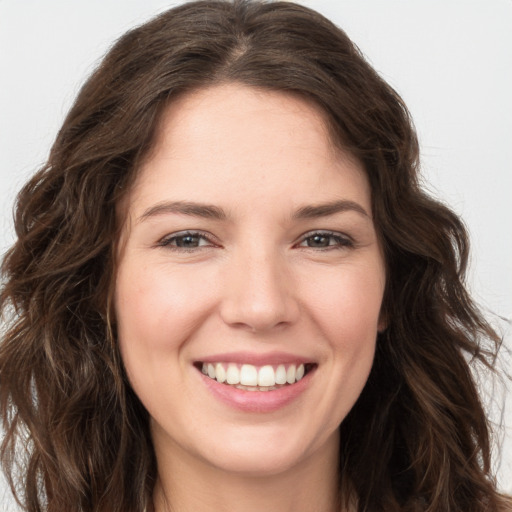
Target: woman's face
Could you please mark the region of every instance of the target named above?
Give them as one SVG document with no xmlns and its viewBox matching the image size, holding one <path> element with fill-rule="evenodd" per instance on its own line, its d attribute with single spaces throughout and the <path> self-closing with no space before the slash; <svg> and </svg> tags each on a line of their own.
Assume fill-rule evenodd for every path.
<svg viewBox="0 0 512 512">
<path fill-rule="evenodd" d="M 337 450 L 339 425 L 357 400 L 372 366 L 377 332 L 382 326 L 380 314 L 385 281 L 384 263 L 372 218 L 370 187 L 360 164 L 331 146 L 321 114 L 312 105 L 294 96 L 231 84 L 200 90 L 170 104 L 160 125 L 155 148 L 147 159 L 125 204 L 126 219 L 120 245 L 115 301 L 121 353 L 130 382 L 149 413 L 156 453 L 160 460 L 182 460 L 246 474 L 276 474 Z"/>
</svg>

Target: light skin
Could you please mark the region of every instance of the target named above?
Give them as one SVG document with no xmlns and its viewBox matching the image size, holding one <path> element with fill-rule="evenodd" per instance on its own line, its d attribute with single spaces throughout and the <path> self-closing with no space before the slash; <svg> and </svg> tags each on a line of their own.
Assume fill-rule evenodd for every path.
<svg viewBox="0 0 512 512">
<path fill-rule="evenodd" d="M 119 249 L 115 301 L 121 353 L 132 386 L 149 413 L 160 478 L 155 490 L 155 511 L 179 510 L 183 512 L 226 511 L 334 512 L 337 493 L 338 426 L 358 399 L 372 366 L 377 332 L 385 326 L 380 314 L 385 282 L 385 266 L 372 218 L 370 186 L 360 163 L 332 145 L 319 109 L 294 95 L 260 90 L 236 84 L 225 84 L 189 93 L 169 105 L 161 121 L 154 148 L 142 166 L 136 182 L 119 211 L 125 218 Z M 283 359 L 309 362 L 304 380 L 272 391 L 239 390 L 202 375 L 201 361 L 229 358 L 232 353 L 239 364 L 244 357 L 262 367 L 267 356 L 271 365 Z M 291 389 L 297 390 L 275 403 L 262 396 L 284 396 Z M 227 399 L 220 399 L 217 389 L 227 390 Z M 249 394 L 249 406 L 236 404 Z"/>
</svg>

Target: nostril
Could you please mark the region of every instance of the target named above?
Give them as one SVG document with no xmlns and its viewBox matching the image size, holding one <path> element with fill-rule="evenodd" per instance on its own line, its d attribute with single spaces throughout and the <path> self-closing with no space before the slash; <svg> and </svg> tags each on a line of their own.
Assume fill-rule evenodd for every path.
<svg viewBox="0 0 512 512">
<path fill-rule="evenodd" d="M 248 279 L 238 279 L 234 276 L 233 281 L 238 283 L 227 287 L 220 309 L 221 318 L 226 324 L 233 328 L 250 332 L 262 332 L 291 325 L 299 319 L 299 307 L 290 288 L 290 283 L 284 283 L 282 274 L 265 275 L 266 271 L 258 273 L 248 268 L 244 268 L 243 275 L 251 274 Z"/>
</svg>

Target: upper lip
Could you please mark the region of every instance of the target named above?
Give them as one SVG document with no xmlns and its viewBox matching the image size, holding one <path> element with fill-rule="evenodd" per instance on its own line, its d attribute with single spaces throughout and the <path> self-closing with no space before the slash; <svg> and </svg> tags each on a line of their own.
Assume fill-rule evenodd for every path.
<svg viewBox="0 0 512 512">
<path fill-rule="evenodd" d="M 304 364 L 316 362 L 311 359 L 289 353 L 273 351 L 268 353 L 236 352 L 219 353 L 198 359 L 198 362 L 207 363 L 215 363 L 219 362 L 241 364 L 251 364 L 255 366 L 289 364 Z"/>
</svg>

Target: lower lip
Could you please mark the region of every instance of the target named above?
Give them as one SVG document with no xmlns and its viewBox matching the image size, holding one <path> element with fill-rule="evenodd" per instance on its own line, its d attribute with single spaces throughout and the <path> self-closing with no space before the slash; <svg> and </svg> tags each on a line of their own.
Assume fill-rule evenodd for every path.
<svg viewBox="0 0 512 512">
<path fill-rule="evenodd" d="M 291 385 L 284 386 L 275 390 L 267 391 L 248 391 L 240 389 L 230 385 L 223 384 L 200 373 L 199 374 L 209 391 L 218 399 L 231 407 L 245 412 L 266 413 L 276 411 L 288 405 L 296 400 L 308 387 L 315 370 L 309 372 L 299 381 Z"/>
</svg>

